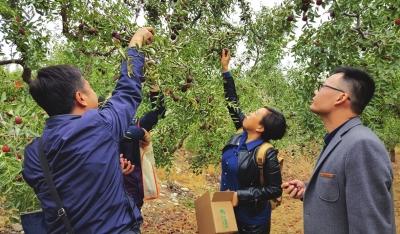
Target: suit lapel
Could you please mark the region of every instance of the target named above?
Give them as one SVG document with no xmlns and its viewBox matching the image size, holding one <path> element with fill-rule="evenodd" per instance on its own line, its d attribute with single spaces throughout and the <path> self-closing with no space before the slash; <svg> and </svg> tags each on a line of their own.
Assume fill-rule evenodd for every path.
<svg viewBox="0 0 400 234">
<path fill-rule="evenodd" d="M 347 122 L 344 126 L 342 126 L 331 141 L 326 148 L 321 154 L 317 162 L 312 175 L 310 181 L 312 180 L 316 173 L 322 165 L 323 163 L 331 153 L 342 140 L 342 136 L 346 134 L 350 129 L 356 126 L 361 124 L 361 119 L 360 121 L 359 117 L 355 117 Z"/>
<path fill-rule="evenodd" d="M 338 134 L 337 133 L 325 149 L 320 155 L 317 161 L 317 163 L 315 167 L 314 172 L 318 170 L 318 169 L 326 159 L 329 154 L 330 156 L 330 154 L 335 147 L 341 142 L 341 136 Z"/>
</svg>

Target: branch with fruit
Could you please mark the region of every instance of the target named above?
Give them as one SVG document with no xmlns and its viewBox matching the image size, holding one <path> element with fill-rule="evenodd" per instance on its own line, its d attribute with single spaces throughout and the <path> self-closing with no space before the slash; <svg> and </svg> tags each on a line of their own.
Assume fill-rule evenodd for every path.
<svg viewBox="0 0 400 234">
<path fill-rule="evenodd" d="M 346 13 L 346 12 L 342 14 L 345 16 L 352 17 L 356 19 L 356 25 L 352 30 L 356 31 L 363 39 L 367 39 L 366 35 L 367 33 L 362 31 L 361 26 L 361 21 L 360 17 L 361 15 L 357 13 Z"/>
</svg>

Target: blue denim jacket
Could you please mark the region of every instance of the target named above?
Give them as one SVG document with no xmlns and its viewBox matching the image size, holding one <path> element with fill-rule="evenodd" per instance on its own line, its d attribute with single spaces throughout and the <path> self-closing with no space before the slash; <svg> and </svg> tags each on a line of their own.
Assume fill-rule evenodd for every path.
<svg viewBox="0 0 400 234">
<path fill-rule="evenodd" d="M 85 112 L 82 116 L 69 114 L 53 116 L 47 120 L 42 136 L 44 144 L 44 151 L 49 163 L 57 190 L 59 194 L 76 233 L 120 233 L 135 222 L 143 220 L 134 202 L 128 200 L 123 183 L 123 175 L 119 163 L 119 142 L 131 121 L 141 101 L 141 81 L 143 77 L 144 55 L 132 48 L 128 50 L 129 61 L 133 74 L 128 74 L 128 62 L 123 62 L 121 68 L 121 75 L 112 96 L 101 109 L 95 109 Z M 63 225 L 56 224 L 56 214 L 55 203 L 50 194 L 40 165 L 38 149 L 38 140 L 36 139 L 25 148 L 25 158 L 23 168 L 23 176 L 25 180 L 34 190 L 40 201 L 50 233 L 63 233 Z"/>
</svg>

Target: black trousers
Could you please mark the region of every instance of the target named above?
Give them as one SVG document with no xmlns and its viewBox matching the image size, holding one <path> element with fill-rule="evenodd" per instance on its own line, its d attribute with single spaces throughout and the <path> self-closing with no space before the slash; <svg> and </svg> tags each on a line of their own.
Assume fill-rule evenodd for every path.
<svg viewBox="0 0 400 234">
<path fill-rule="evenodd" d="M 238 223 L 238 228 L 239 234 L 268 234 L 270 233 L 271 219 L 267 222 L 267 223 L 259 225 L 251 225 Z"/>
</svg>

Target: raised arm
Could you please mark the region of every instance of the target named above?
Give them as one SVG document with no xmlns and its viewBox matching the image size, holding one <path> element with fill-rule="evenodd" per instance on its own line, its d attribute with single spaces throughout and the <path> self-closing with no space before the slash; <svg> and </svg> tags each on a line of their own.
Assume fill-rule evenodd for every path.
<svg viewBox="0 0 400 234">
<path fill-rule="evenodd" d="M 224 82 L 223 81 L 224 87 L 224 92 L 225 98 L 227 102 L 227 107 L 231 117 L 235 125 L 236 129 L 238 129 L 242 128 L 243 118 L 244 120 L 245 116 L 239 107 L 239 99 L 237 95 L 234 80 L 230 72 L 229 71 L 230 51 L 226 48 L 222 50 L 221 59 L 222 74 Z"/>
<path fill-rule="evenodd" d="M 145 129 L 148 131 L 152 130 L 156 124 L 157 124 L 159 119 L 164 118 L 166 110 L 164 102 L 164 97 L 162 92 L 160 92 L 158 85 L 152 85 L 151 87 L 150 94 L 150 98 L 152 110 L 148 112 L 142 117 L 138 120 L 139 122 L 139 126 Z"/>
<path fill-rule="evenodd" d="M 140 151 L 139 149 L 140 141 L 144 139 L 146 134 L 145 130 L 133 124 L 131 124 L 123 137 L 121 140 L 120 145 L 120 153 L 127 159 L 134 164 L 140 166 Z"/>
<path fill-rule="evenodd" d="M 121 69 L 120 79 L 119 79 L 110 99 L 103 106 L 99 111 L 100 115 L 103 117 L 116 141 L 118 141 L 123 135 L 131 121 L 131 117 L 135 115 L 137 108 L 141 101 L 141 82 L 144 77 L 143 71 L 144 61 L 144 55 L 135 48 L 139 48 L 144 44 L 152 43 L 154 30 L 151 28 L 140 28 L 135 34 L 131 40 L 128 51 L 128 61 L 122 62 Z"/>
</svg>

